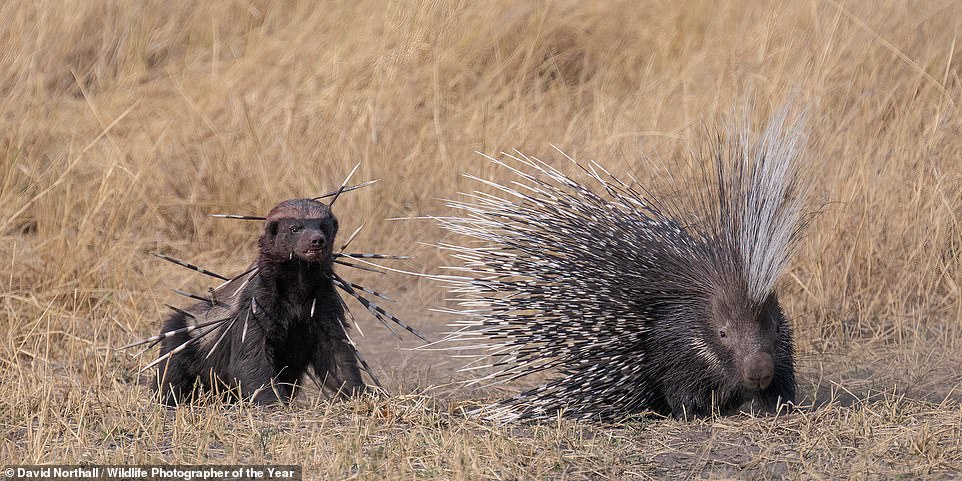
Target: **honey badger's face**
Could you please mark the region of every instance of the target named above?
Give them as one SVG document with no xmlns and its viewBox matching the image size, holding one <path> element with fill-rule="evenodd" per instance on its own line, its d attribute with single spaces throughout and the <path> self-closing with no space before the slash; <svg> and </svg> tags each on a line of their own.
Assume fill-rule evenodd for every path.
<svg viewBox="0 0 962 481">
<path fill-rule="evenodd" d="M 711 312 L 712 323 L 716 344 L 721 346 L 730 361 L 727 367 L 732 370 L 733 377 L 740 379 L 742 388 L 752 392 L 757 392 L 766 389 L 772 381 L 775 371 L 775 361 L 778 339 L 785 322 L 774 292 L 760 305 L 753 305 L 745 300 L 722 296 L 716 296 L 712 299 Z"/>
<path fill-rule="evenodd" d="M 307 199 L 297 199 L 284 202 L 275 207 L 268 216 L 264 234 L 261 240 L 261 251 L 280 261 L 295 260 L 311 263 L 330 263 L 332 259 L 333 243 L 338 227 L 337 221 L 325 204 Z"/>
</svg>

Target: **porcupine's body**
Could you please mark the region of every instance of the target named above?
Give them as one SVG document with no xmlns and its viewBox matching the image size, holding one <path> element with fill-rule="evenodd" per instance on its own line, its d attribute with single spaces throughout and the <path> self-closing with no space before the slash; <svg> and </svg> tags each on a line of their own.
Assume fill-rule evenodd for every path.
<svg viewBox="0 0 962 481">
<path fill-rule="evenodd" d="M 185 310 L 175 312 L 163 325 L 162 333 L 184 330 L 190 326 L 214 322 L 216 327 L 206 332 L 201 328 L 162 339 L 161 356 L 183 348 L 158 364 L 155 385 L 166 405 L 192 400 L 199 390 L 228 393 L 262 403 L 292 400 L 303 375 L 311 368 L 327 389 L 346 395 L 358 393 L 364 386 L 354 348 L 348 341 L 342 305 L 331 276 L 333 265 L 332 246 L 337 229 L 337 221 L 326 205 L 308 198 L 282 202 L 267 215 L 265 230 L 259 240 L 258 259 L 249 271 L 222 286 L 211 302 L 200 302 Z M 199 342 L 189 342 L 200 333 L 205 335 Z"/>
<path fill-rule="evenodd" d="M 781 310 L 773 287 L 799 238 L 806 190 L 798 171 L 800 134 L 793 127 L 785 133 L 784 117 L 777 118 L 759 138 L 751 138 L 746 127 L 708 149 L 714 165 L 695 186 L 692 199 L 659 200 L 642 187 L 621 182 L 598 165 L 580 166 L 599 188 L 580 183 L 542 162 L 519 154 L 494 161 L 517 176 L 518 182 L 503 185 L 484 181 L 501 195 L 475 193 L 467 200 L 449 204 L 466 215 L 441 219 L 443 226 L 476 241 L 466 245 L 446 245 L 462 262 L 463 277 L 450 276 L 451 291 L 460 295 L 463 319 L 454 325 L 462 328 L 447 340 L 482 349 L 483 364 L 499 368 L 483 380 L 514 379 L 545 370 L 556 373 L 547 383 L 491 407 L 486 413 L 504 419 L 538 419 L 563 413 L 580 418 L 616 418 L 647 411 L 680 417 L 733 412 L 749 400 L 766 411 L 795 399 L 793 347 L 789 324 Z"/>
</svg>

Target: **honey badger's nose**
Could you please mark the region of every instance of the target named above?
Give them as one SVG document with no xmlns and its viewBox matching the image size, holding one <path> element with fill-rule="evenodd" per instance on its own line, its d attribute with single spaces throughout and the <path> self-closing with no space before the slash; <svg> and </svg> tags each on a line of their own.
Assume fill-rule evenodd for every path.
<svg viewBox="0 0 962 481">
<path fill-rule="evenodd" d="M 322 248 L 326 245 L 326 241 L 322 233 L 316 233 L 311 235 L 309 239 L 309 243 L 310 247 L 315 248 Z"/>
<path fill-rule="evenodd" d="M 753 390 L 762 390 L 768 387 L 773 377 L 774 363 L 771 355 L 764 352 L 756 352 L 746 357 L 744 362 L 743 371 L 743 383 L 746 388 Z"/>
</svg>

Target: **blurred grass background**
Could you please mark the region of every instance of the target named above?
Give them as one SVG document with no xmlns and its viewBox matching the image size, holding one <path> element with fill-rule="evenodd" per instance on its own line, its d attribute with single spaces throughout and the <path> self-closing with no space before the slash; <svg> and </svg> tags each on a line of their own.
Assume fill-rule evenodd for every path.
<svg viewBox="0 0 962 481">
<path fill-rule="evenodd" d="M 208 462 L 281 460 L 308 464 L 310 478 L 629 478 L 659 475 L 790 477 L 940 476 L 961 470 L 962 268 L 962 56 L 957 45 L 962 5 L 955 1 L 643 2 L 282 2 L 274 1 L 74 2 L 14 0 L 0 4 L 0 261 L 6 265 L 0 280 L 0 461 L 7 462 L 100 461 Z M 403 268 L 433 272 L 446 261 L 430 245 L 445 235 L 430 223 L 382 219 L 445 213 L 442 199 L 477 187 L 460 172 L 498 179 L 505 175 L 474 153 L 516 149 L 557 162 L 551 143 L 577 159 L 595 159 L 615 173 L 656 176 L 648 159 L 680 159 L 704 143 L 704 126 L 724 118 L 749 97 L 764 111 L 791 102 L 809 109 L 810 157 L 817 161 L 819 214 L 780 291 L 798 332 L 800 390 L 814 408 L 789 420 L 745 418 L 600 427 L 571 424 L 517 428 L 486 425 L 459 417 L 452 399 L 498 397 L 502 392 L 451 393 L 446 387 L 459 363 L 435 354 L 398 350 L 418 343 L 393 341 L 371 322 L 361 346 L 400 397 L 330 405 L 311 392 L 296 406 L 265 412 L 244 408 L 197 407 L 169 413 L 151 404 L 135 373 L 140 362 L 110 348 L 156 332 L 166 302 L 179 302 L 166 288 L 186 286 L 203 291 L 206 280 L 144 254 L 158 250 L 227 273 L 239 272 L 253 256 L 258 225 L 207 218 L 211 212 L 261 214 L 282 199 L 327 193 L 360 161 L 358 180 L 383 180 L 337 201 L 343 236 L 364 223 L 355 249 L 417 256 Z M 438 286 L 401 275 L 381 278 L 350 272 L 403 300 L 394 310 L 427 332 L 437 334 L 448 319 L 427 310 L 445 304 Z"/>
</svg>

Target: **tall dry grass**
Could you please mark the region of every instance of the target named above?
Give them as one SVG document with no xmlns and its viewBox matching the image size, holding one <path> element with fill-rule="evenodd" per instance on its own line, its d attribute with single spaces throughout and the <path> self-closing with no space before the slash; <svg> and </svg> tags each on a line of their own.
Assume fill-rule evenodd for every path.
<svg viewBox="0 0 962 481">
<path fill-rule="evenodd" d="M 0 458 L 3 462 L 292 460 L 315 466 L 312 477 L 582 477 L 725 472 L 760 477 L 895 474 L 936 477 L 959 469 L 962 342 L 962 54 L 957 46 L 962 8 L 957 2 L 566 2 L 207 2 L 64 2 L 6 1 L 0 7 L 0 261 L 7 265 L 0 278 Z M 802 394 L 821 407 L 787 421 L 742 418 L 687 424 L 664 421 L 620 428 L 562 424 L 514 430 L 448 416 L 449 398 L 441 394 L 330 406 L 310 396 L 301 405 L 274 413 L 200 408 L 167 413 L 150 404 L 134 373 L 139 362 L 110 348 L 155 331 L 171 286 L 203 287 L 203 280 L 144 255 L 159 250 L 227 272 L 237 271 L 252 256 L 256 225 L 210 220 L 210 212 L 261 213 L 279 200 L 329 191 L 359 161 L 361 179 L 383 178 L 378 186 L 344 197 L 338 209 L 345 232 L 365 223 L 357 248 L 418 255 L 408 268 L 432 271 L 444 261 L 427 244 L 444 235 L 430 224 L 381 220 L 443 212 L 441 199 L 476 187 L 458 173 L 502 176 L 473 153 L 514 149 L 551 159 L 551 143 L 577 158 L 597 160 L 615 172 L 654 176 L 649 159 L 675 159 L 697 150 L 704 126 L 722 118 L 750 98 L 764 111 L 792 102 L 808 109 L 819 213 L 781 291 L 798 333 Z M 375 335 L 361 344 L 388 373 L 397 393 L 450 381 L 456 362 L 395 349 L 402 344 Z M 404 295 L 399 311 L 432 333 L 448 320 L 426 310 L 444 302 L 436 286 L 401 277 L 370 280 Z"/>
</svg>

